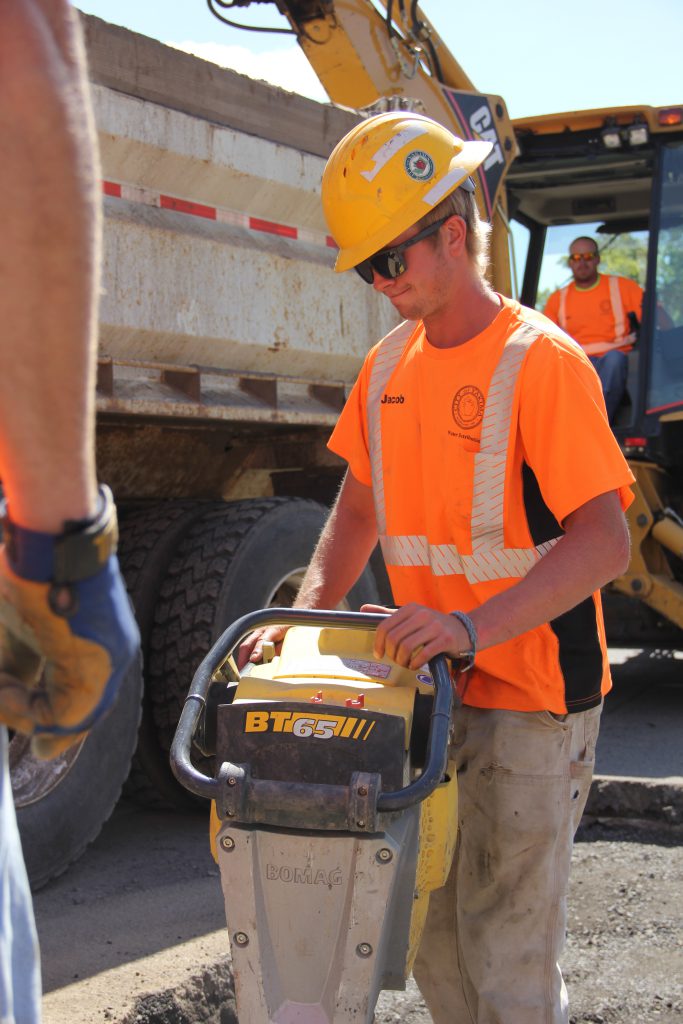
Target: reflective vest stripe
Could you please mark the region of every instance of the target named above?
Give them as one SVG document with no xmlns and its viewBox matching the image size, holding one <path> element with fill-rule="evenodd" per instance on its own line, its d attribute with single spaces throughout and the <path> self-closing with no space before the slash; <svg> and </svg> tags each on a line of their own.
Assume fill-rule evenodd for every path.
<svg viewBox="0 0 683 1024">
<path fill-rule="evenodd" d="M 595 342 L 586 344 L 582 346 L 587 355 L 601 355 L 618 345 L 632 344 L 635 340 L 632 334 L 627 332 L 624 308 L 618 276 L 606 275 L 608 283 L 612 315 L 614 320 L 614 339 L 609 342 Z M 570 284 L 561 289 L 559 299 L 558 318 L 559 326 L 567 332 L 567 298 Z"/>
<path fill-rule="evenodd" d="M 567 318 L 566 311 L 567 297 L 569 289 L 569 285 L 567 285 L 560 290 L 558 316 L 559 325 L 563 330 L 567 331 Z"/>
<path fill-rule="evenodd" d="M 557 538 L 530 548 L 511 549 L 504 546 L 504 503 L 505 481 L 514 392 L 523 359 L 539 332 L 529 325 L 522 324 L 506 343 L 490 384 L 482 426 L 480 449 L 474 459 L 473 503 L 471 527 L 472 555 L 462 555 L 453 544 L 432 544 L 422 535 L 387 535 L 381 436 L 381 398 L 415 327 L 414 323 L 406 322 L 398 327 L 381 342 L 370 375 L 367 403 L 370 459 L 378 532 L 386 565 L 400 567 L 429 567 L 435 576 L 463 575 L 472 583 L 525 576 L 532 566 L 557 543 Z"/>
<path fill-rule="evenodd" d="M 410 321 L 404 321 L 382 340 L 373 365 L 368 392 L 368 428 L 373 492 L 378 528 L 380 537 L 386 534 L 386 520 L 381 453 L 381 398 L 387 384 L 416 325 Z"/>
<path fill-rule="evenodd" d="M 398 536 L 392 537 L 384 535 L 382 538 L 383 542 L 383 551 L 388 564 L 419 566 L 426 566 L 430 564 L 430 558 L 429 545 L 426 538 L 422 536 Z"/>
<path fill-rule="evenodd" d="M 624 310 L 618 278 L 614 276 L 608 276 L 610 297 L 615 327 L 615 341 L 619 341 L 624 340 L 626 335 Z"/>
<path fill-rule="evenodd" d="M 474 459 L 475 466 L 472 511 L 472 542 L 473 554 L 487 548 L 504 548 L 503 531 L 504 493 L 508 442 L 515 385 L 522 362 L 529 346 L 538 334 L 532 328 L 524 324 L 512 337 L 505 346 L 489 386 L 481 435 L 480 449 Z"/>
</svg>

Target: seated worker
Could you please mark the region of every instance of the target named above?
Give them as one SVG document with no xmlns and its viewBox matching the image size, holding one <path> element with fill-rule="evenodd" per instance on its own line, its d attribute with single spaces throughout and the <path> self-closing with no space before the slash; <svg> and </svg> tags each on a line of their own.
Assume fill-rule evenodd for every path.
<svg viewBox="0 0 683 1024">
<path fill-rule="evenodd" d="M 609 420 L 612 424 L 626 387 L 628 364 L 626 353 L 631 349 L 635 340 L 630 313 L 640 322 L 641 316 L 643 290 L 638 283 L 628 278 L 598 273 L 600 254 L 596 243 L 591 237 L 579 237 L 571 243 L 568 260 L 574 281 L 554 292 L 547 301 L 544 313 L 582 346 L 596 370 L 601 381 Z"/>
</svg>

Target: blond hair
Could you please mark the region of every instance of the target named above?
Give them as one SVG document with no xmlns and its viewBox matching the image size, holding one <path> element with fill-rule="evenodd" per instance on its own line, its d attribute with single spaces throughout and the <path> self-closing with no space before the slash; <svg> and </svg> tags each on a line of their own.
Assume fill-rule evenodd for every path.
<svg viewBox="0 0 683 1024">
<path fill-rule="evenodd" d="M 488 268 L 491 225 L 480 216 L 474 194 L 459 187 L 449 194 L 418 222 L 420 229 L 440 219 L 455 215 L 462 219 L 466 226 L 466 250 L 471 261 L 477 268 L 481 276 L 485 276 Z"/>
</svg>

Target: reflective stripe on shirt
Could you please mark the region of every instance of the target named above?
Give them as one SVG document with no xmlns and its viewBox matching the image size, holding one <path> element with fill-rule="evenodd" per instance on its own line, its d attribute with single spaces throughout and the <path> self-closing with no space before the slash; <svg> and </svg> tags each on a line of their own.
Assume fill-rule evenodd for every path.
<svg viewBox="0 0 683 1024">
<path fill-rule="evenodd" d="M 614 338 L 608 342 L 592 342 L 582 345 L 586 354 L 597 356 L 611 350 L 614 346 L 629 345 L 633 344 L 635 340 L 634 333 L 627 333 L 623 301 L 619 284 L 619 277 L 614 275 L 601 275 L 607 278 L 608 284 L 612 315 L 614 320 Z M 558 318 L 559 326 L 567 332 L 567 300 L 570 284 L 560 290 L 559 299 Z"/>
<path fill-rule="evenodd" d="M 416 326 L 414 322 L 404 322 L 380 342 L 370 375 L 367 403 L 369 446 L 373 492 L 379 537 L 387 567 L 429 567 L 435 576 L 464 575 L 470 583 L 525 576 L 535 563 L 549 551 L 559 538 L 528 548 L 506 548 L 504 541 L 504 504 L 505 480 L 514 391 L 524 357 L 538 335 L 538 329 L 523 323 L 507 341 L 493 374 L 488 392 L 482 426 L 480 450 L 474 457 L 473 499 L 471 517 L 471 555 L 461 554 L 454 544 L 433 544 L 423 535 L 388 535 L 387 528 L 381 438 L 381 397 Z"/>
</svg>

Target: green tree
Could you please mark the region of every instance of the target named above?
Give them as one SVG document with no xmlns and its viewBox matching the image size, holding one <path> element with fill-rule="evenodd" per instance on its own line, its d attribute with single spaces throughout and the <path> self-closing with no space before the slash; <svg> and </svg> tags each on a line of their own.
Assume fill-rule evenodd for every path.
<svg viewBox="0 0 683 1024">
<path fill-rule="evenodd" d="M 600 270 L 604 273 L 614 274 L 630 278 L 644 286 L 646 277 L 647 251 L 647 237 L 639 237 L 629 234 L 621 234 L 598 240 L 598 245 L 601 253 Z"/>
<path fill-rule="evenodd" d="M 675 325 L 683 325 L 683 227 L 676 225 L 661 231 L 660 238 L 657 265 L 657 301 L 664 308 Z"/>
</svg>

